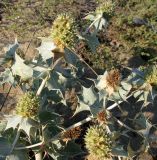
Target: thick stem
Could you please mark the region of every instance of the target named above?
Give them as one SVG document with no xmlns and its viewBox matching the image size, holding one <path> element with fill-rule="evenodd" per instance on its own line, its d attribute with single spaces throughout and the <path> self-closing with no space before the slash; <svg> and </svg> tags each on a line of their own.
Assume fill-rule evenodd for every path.
<svg viewBox="0 0 157 160">
<path fill-rule="evenodd" d="M 119 102 L 115 103 L 107 108 L 108 112 L 109 111 L 113 109 L 119 105 L 119 104 L 123 102 L 124 101 L 117 101 Z M 133 94 L 129 95 L 126 99 L 130 98 L 132 95 Z"/>
<path fill-rule="evenodd" d="M 42 160 L 42 152 L 37 152 L 39 153 L 35 154 L 35 160 Z"/>
<path fill-rule="evenodd" d="M 38 89 L 37 93 L 36 94 L 38 97 L 40 95 L 42 91 L 45 86 L 46 83 L 48 79 L 48 76 L 46 76 L 45 80 L 44 78 L 39 88 Z"/>
<path fill-rule="evenodd" d="M 37 93 L 36 94 L 38 97 L 40 95 L 43 89 L 44 88 L 49 76 L 46 76 L 45 80 L 44 78 L 39 88 L 38 89 Z M 35 155 L 35 159 L 38 160 L 42 160 L 42 151 L 40 151 L 36 154 Z"/>
</svg>

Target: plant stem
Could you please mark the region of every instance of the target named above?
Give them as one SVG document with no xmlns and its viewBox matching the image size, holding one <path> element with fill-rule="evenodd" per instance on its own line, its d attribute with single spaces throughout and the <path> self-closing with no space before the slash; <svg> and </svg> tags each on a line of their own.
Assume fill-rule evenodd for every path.
<svg viewBox="0 0 157 160">
<path fill-rule="evenodd" d="M 37 152 L 39 153 L 35 154 L 35 160 L 42 160 L 42 152 Z"/>
<path fill-rule="evenodd" d="M 47 81 L 49 76 L 46 76 L 45 80 L 44 78 L 39 88 L 38 89 L 37 93 L 36 94 L 38 97 L 40 95 Z"/>
<path fill-rule="evenodd" d="M 109 111 L 113 109 L 121 103 L 124 101 L 117 101 L 119 102 L 115 103 L 107 108 L 108 112 Z M 127 99 L 131 97 L 132 95 L 132 94 L 127 97 L 125 98 Z"/>
<path fill-rule="evenodd" d="M 45 78 L 45 80 L 44 78 L 39 88 L 38 89 L 37 93 L 36 94 L 38 97 L 40 95 L 43 89 L 44 88 L 47 81 L 49 77 L 48 74 Z M 42 160 L 42 151 L 40 151 L 36 154 L 35 155 L 35 159 L 38 160 Z M 42 143 L 41 142 L 41 144 L 42 144 Z M 39 143 L 39 145 L 40 145 L 40 144 Z"/>
<path fill-rule="evenodd" d="M 14 149 L 17 142 L 19 138 L 21 131 L 18 127 L 17 133 L 11 148 L 10 151 L 10 155 Z"/>
</svg>

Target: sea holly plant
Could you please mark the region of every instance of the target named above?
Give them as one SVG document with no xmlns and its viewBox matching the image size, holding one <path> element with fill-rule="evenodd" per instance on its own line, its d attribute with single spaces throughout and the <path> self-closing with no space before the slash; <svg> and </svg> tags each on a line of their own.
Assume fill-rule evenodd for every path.
<svg viewBox="0 0 157 160">
<path fill-rule="evenodd" d="M 115 7 L 115 2 L 114 2 L 111 0 L 107 0 L 105 1 L 99 2 L 97 7 L 94 12 L 89 13 L 84 19 L 89 26 L 85 29 L 85 31 L 78 36 L 80 38 L 78 39 L 84 40 L 89 47 L 91 52 L 94 53 L 96 53 L 97 49 L 100 44 L 99 39 L 98 41 L 98 36 L 97 36 L 99 32 L 100 31 L 105 29 L 106 30 L 108 26 L 109 19 L 111 18 L 114 13 Z"/>
<path fill-rule="evenodd" d="M 115 2 L 114 2 L 111 0 L 107 0 L 100 3 L 101 2 L 99 2 L 97 7 L 95 11 L 95 12 L 89 14 L 83 19 L 86 19 L 92 21 L 92 22 L 88 28 L 87 27 L 86 33 L 89 32 L 92 27 L 94 27 L 94 31 L 95 29 L 94 33 L 96 33 L 104 27 L 106 28 L 108 24 L 108 21 L 113 14 L 114 12 L 115 6 Z"/>
<path fill-rule="evenodd" d="M 16 159 L 30 159 L 30 155 L 38 160 L 50 157 L 57 160 L 74 158 L 78 156 L 84 157 L 88 154 L 87 158 L 99 160 L 108 159 L 114 159 L 123 157 L 132 159 L 142 153 L 148 152 L 151 148 L 153 141 L 150 137 L 151 129 L 156 127 L 144 113 L 144 109 L 147 107 L 148 103 L 154 105 L 156 94 L 156 65 L 149 69 L 132 69 L 128 68 L 128 75 L 123 75 L 121 71 L 117 69 L 105 70 L 104 74 L 100 75 L 95 71 L 75 53 L 73 47 L 75 37 L 74 33 L 75 29 L 73 25 L 73 19 L 63 14 L 58 17 L 53 24 L 51 37 L 45 38 L 41 38 L 42 42 L 40 47 L 37 48 L 38 54 L 35 58 L 29 61 L 22 57 L 16 52 L 19 45 L 16 39 L 14 44 L 9 46 L 7 51 L 1 60 L 1 64 L 4 70 L 0 75 L 0 83 L 2 87 L 6 82 L 10 84 L 14 87 L 19 87 L 23 92 L 17 104 L 13 115 L 5 115 L 0 125 L 0 158 L 9 160 Z M 84 140 L 85 148 L 81 144 L 77 143 L 77 139 Z M 11 61 L 8 66 L 8 61 Z"/>
</svg>

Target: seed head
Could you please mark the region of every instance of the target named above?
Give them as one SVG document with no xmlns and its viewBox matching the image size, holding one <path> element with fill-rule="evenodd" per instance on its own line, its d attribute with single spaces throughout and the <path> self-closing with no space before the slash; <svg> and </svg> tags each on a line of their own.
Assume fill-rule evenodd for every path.
<svg viewBox="0 0 157 160">
<path fill-rule="evenodd" d="M 76 41 L 77 38 L 76 33 L 76 24 L 73 17 L 69 14 L 60 14 L 55 20 L 53 24 L 52 29 L 51 36 L 54 42 L 59 48 L 64 49 L 64 47 L 70 47 L 70 48 L 74 47 L 74 45 Z"/>
<path fill-rule="evenodd" d="M 104 2 L 100 3 L 98 7 L 96 9 L 96 14 L 101 14 L 105 13 L 105 14 L 110 16 L 113 15 L 114 10 L 115 6 L 115 3 L 111 0 L 105 0 Z"/>
<path fill-rule="evenodd" d="M 90 127 L 87 131 L 86 135 L 85 136 L 85 143 L 87 150 L 88 148 L 89 154 L 96 156 L 96 157 L 101 159 L 102 158 L 109 158 L 111 156 L 111 152 L 112 146 L 111 137 L 103 127 L 99 126 L 95 126 L 97 125 Z"/>
<path fill-rule="evenodd" d="M 21 98 L 17 104 L 16 109 L 16 114 L 17 114 L 23 117 L 30 118 L 34 119 L 38 115 L 40 106 L 40 101 L 38 96 L 37 96 L 32 92 L 28 92 L 24 94 Z"/>
</svg>

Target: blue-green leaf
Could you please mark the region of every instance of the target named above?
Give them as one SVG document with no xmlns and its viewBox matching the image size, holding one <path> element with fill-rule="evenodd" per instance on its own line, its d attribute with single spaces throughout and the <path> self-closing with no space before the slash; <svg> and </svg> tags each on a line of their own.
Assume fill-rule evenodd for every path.
<svg viewBox="0 0 157 160">
<path fill-rule="evenodd" d="M 123 145 L 118 145 L 114 147 L 113 146 L 112 153 L 113 155 L 117 156 L 128 157 L 128 154 L 126 150 L 125 150 Z"/>
<path fill-rule="evenodd" d="M 8 68 L 6 68 L 5 71 L 0 73 L 0 85 L 2 85 L 6 83 L 14 84 L 14 78 L 12 73 L 10 69 Z"/>
<path fill-rule="evenodd" d="M 56 49 L 56 46 L 52 40 L 53 39 L 47 38 L 41 38 L 42 42 L 40 47 L 37 48 L 37 50 L 38 50 L 40 55 L 41 55 L 43 60 L 46 61 L 46 60 L 51 58 L 55 56 L 54 55 L 52 51 L 52 50 Z"/>
<path fill-rule="evenodd" d="M 17 39 L 15 39 L 15 43 L 10 45 L 9 46 L 6 53 L 6 58 L 13 58 L 16 52 L 16 49 L 19 47 L 19 43 L 18 45 Z"/>
<path fill-rule="evenodd" d="M 25 118 L 17 115 L 13 116 L 10 116 L 6 118 L 7 120 L 7 125 L 5 129 L 6 130 L 10 128 L 17 129 L 15 128 L 19 127 L 19 130 L 23 130 L 29 137 L 30 135 L 35 136 L 33 135 L 36 130 L 39 126 L 38 127 L 38 122 L 37 122 L 34 120 L 29 118 Z"/>
<path fill-rule="evenodd" d="M 33 74 L 33 69 L 25 64 L 23 59 L 19 56 L 16 54 L 15 55 L 15 60 L 13 66 L 11 68 L 14 75 L 16 75 L 20 76 L 22 80 L 29 80 L 27 79 L 32 78 Z"/>
<path fill-rule="evenodd" d="M 7 140 L 8 139 L 6 139 L 2 137 L 0 137 L 0 158 L 3 157 L 7 156 L 10 152 L 12 146 L 11 145 Z"/>
<path fill-rule="evenodd" d="M 96 54 L 96 50 L 99 45 L 100 44 L 98 39 L 95 34 L 91 35 L 87 34 L 89 35 L 85 35 L 86 40 L 90 48 L 94 55 L 95 52 Z"/>
</svg>

